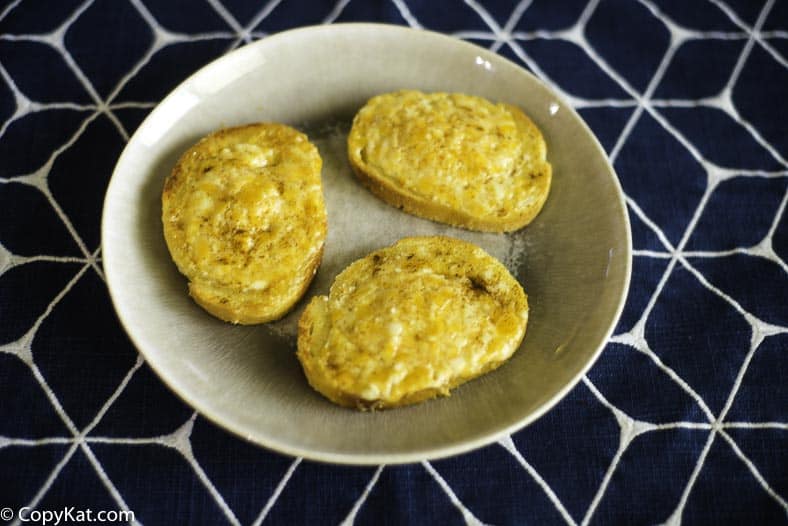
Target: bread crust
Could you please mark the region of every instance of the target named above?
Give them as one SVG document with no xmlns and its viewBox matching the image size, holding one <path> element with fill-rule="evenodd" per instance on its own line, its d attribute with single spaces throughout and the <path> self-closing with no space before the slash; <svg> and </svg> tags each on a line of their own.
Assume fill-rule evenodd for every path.
<svg viewBox="0 0 788 526">
<path fill-rule="evenodd" d="M 299 320 L 297 357 L 311 386 L 335 404 L 361 410 L 376 410 L 410 405 L 439 396 L 449 396 L 450 389 L 499 367 L 519 348 L 525 334 L 528 315 L 527 298 L 522 288 L 501 263 L 475 245 L 444 236 L 409 237 L 354 262 L 338 275 L 328 295 L 313 297 Z"/>
<path fill-rule="evenodd" d="M 217 131 L 203 138 L 183 154 L 165 182 L 162 194 L 162 217 L 164 237 L 173 260 L 188 280 L 188 290 L 194 301 L 214 316 L 231 323 L 254 324 L 275 320 L 286 314 L 305 293 L 321 261 L 327 230 L 327 221 L 320 176 L 322 161 L 316 148 L 305 135 L 288 126 L 272 123 L 257 123 Z"/>
<path fill-rule="evenodd" d="M 520 229 L 532 221 L 542 208 L 548 196 L 552 177 L 552 169 L 546 158 L 546 144 L 537 126 L 517 107 L 506 104 L 494 105 L 482 98 L 459 94 L 439 93 L 426 94 L 412 89 L 373 97 L 356 115 L 348 140 L 348 156 L 355 175 L 374 194 L 386 202 L 411 214 L 471 230 L 502 232 Z"/>
</svg>

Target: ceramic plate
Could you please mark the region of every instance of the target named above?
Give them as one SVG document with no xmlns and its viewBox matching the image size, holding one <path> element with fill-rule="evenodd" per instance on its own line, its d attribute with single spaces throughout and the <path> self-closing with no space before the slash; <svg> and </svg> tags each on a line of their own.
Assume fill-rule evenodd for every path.
<svg viewBox="0 0 788 526">
<path fill-rule="evenodd" d="M 410 462 L 456 454 L 490 443 L 538 418 L 571 389 L 598 356 L 620 313 L 629 283 L 631 252 L 629 225 L 620 185 L 598 141 L 572 109 L 532 75 L 492 52 L 444 35 L 393 26 L 350 24 L 305 28 L 274 35 L 233 52 L 204 67 L 174 90 L 139 127 L 117 163 L 106 197 L 102 228 L 104 269 L 118 317 L 147 362 L 170 388 L 207 418 L 242 437 L 279 452 L 329 462 L 365 464 Z M 524 343 L 511 360 L 497 371 L 459 387 L 451 397 L 391 411 L 362 413 L 334 406 L 309 387 L 294 355 L 296 322 L 307 299 L 327 290 L 335 275 L 351 261 L 404 236 L 441 233 L 475 242 L 503 261 L 522 283 L 529 296 L 530 318 Z M 304 129 L 321 150 L 329 224 L 324 260 L 309 292 L 290 315 L 276 323 L 251 327 L 232 326 L 210 316 L 188 298 L 186 282 L 170 259 L 162 235 L 160 200 L 163 181 L 182 152 L 201 137 L 218 128 L 258 121 L 279 121 Z M 345 158 L 345 137 L 353 114 L 373 95 L 403 88 L 470 93 L 520 106 L 543 131 L 554 172 L 553 188 L 543 211 L 531 225 L 513 234 L 471 233 L 410 216 L 380 202 L 355 182 Z"/>
</svg>

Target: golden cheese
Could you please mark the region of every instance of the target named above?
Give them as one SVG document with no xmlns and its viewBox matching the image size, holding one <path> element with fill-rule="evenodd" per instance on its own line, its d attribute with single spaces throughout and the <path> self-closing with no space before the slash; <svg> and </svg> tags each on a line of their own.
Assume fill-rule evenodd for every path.
<svg viewBox="0 0 788 526">
<path fill-rule="evenodd" d="M 452 238 L 436 236 L 405 238 L 394 245 L 377 251 L 353 263 L 338 275 L 328 295 L 314 298 L 303 314 L 299 326 L 298 357 L 312 386 L 336 403 L 361 409 L 391 407 L 413 403 L 439 395 L 447 395 L 452 387 L 497 367 L 515 352 L 524 336 L 528 314 L 527 299 L 520 285 L 502 264 L 475 245 Z"/>
<path fill-rule="evenodd" d="M 258 323 L 280 318 L 301 296 L 312 279 L 320 260 L 327 231 L 327 221 L 320 176 L 322 161 L 316 148 L 305 135 L 290 127 L 279 124 L 253 124 L 219 131 L 204 138 L 184 153 L 166 182 L 162 198 L 162 217 L 165 238 L 172 257 L 179 269 L 189 280 L 189 290 L 194 299 L 215 316 L 234 323 Z"/>
<path fill-rule="evenodd" d="M 372 192 L 391 204 L 419 216 L 475 230 L 506 231 L 518 229 L 530 222 L 540 211 L 549 193 L 552 171 L 546 159 L 546 145 L 538 127 L 516 107 L 505 104 L 495 104 L 480 97 L 454 93 L 423 93 L 412 89 L 374 97 L 356 114 L 348 140 L 348 155 L 356 173 Z"/>
</svg>

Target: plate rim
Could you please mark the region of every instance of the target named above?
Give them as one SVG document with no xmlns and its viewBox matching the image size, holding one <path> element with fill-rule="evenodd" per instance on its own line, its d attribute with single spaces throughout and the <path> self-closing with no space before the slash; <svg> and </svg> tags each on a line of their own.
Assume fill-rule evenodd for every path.
<svg viewBox="0 0 788 526">
<path fill-rule="evenodd" d="M 272 34 L 217 57 L 195 71 L 176 85 L 151 111 L 132 134 L 115 164 L 103 201 L 101 224 L 101 243 L 102 265 L 111 302 L 118 320 L 137 351 L 168 389 L 200 415 L 219 427 L 244 440 L 278 453 L 324 463 L 351 465 L 405 464 L 440 459 L 465 453 L 494 443 L 534 422 L 560 402 L 580 381 L 596 362 L 609 341 L 624 309 L 631 281 L 632 263 L 632 234 L 625 196 L 621 182 L 607 154 L 594 133 L 573 107 L 558 93 L 545 82 L 510 59 L 475 44 L 444 33 L 394 24 L 362 22 L 350 22 L 304 26 Z M 120 167 L 125 164 L 132 146 L 142 130 L 161 112 L 164 107 L 198 76 L 205 75 L 220 63 L 269 45 L 274 41 L 290 38 L 301 33 L 334 32 L 345 33 L 360 29 L 399 32 L 405 37 L 418 33 L 452 46 L 463 47 L 476 53 L 483 59 L 506 64 L 515 68 L 551 93 L 563 108 L 571 112 L 600 155 L 612 179 L 618 204 L 618 215 L 625 232 L 624 252 L 619 257 L 624 257 L 624 271 L 616 306 L 602 337 L 593 352 L 577 373 L 560 389 L 530 413 L 515 422 L 472 439 L 461 439 L 453 444 L 398 453 L 340 453 L 295 446 L 266 434 L 259 433 L 255 436 L 224 420 L 220 414 L 213 414 L 200 400 L 181 390 L 160 366 L 151 360 L 123 315 L 122 307 L 113 288 L 114 271 L 107 261 L 112 259 L 106 242 L 111 220 L 108 211 L 118 186 Z"/>
</svg>

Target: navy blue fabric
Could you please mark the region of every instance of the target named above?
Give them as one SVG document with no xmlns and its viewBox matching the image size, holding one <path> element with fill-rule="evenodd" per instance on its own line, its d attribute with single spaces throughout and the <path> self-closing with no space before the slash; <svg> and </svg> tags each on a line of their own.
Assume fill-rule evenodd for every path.
<svg viewBox="0 0 788 526">
<path fill-rule="evenodd" d="M 788 4 L 784 1 L 575 0 L 518 2 L 495 0 L 283 0 L 271 2 L 244 0 L 67 0 L 0 0 L 0 508 L 132 510 L 140 524 L 396 524 L 657 524 L 788 524 L 788 103 Z M 352 21 L 412 23 L 492 48 L 568 96 L 609 153 L 627 198 L 635 252 L 629 297 L 614 334 L 596 364 L 560 403 L 536 422 L 495 444 L 452 458 L 402 466 L 345 467 L 294 459 L 253 446 L 208 422 L 179 400 L 142 361 L 113 313 L 100 265 L 100 218 L 103 197 L 114 165 L 127 139 L 157 102 L 197 68 L 252 39 L 308 24 Z"/>
</svg>

